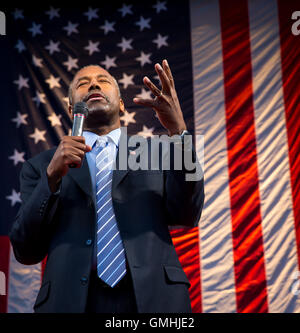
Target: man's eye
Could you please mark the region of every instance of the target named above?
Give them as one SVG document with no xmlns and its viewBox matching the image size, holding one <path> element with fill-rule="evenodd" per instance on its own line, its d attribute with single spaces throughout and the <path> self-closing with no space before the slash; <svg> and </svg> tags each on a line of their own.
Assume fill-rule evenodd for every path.
<svg viewBox="0 0 300 333">
<path fill-rule="evenodd" d="M 98 80 L 98 82 L 103 83 L 110 83 L 110 81 L 106 80 Z"/>
<path fill-rule="evenodd" d="M 87 84 L 87 82 L 83 82 L 79 84 L 78 85 L 79 88 L 81 86 Z"/>
</svg>

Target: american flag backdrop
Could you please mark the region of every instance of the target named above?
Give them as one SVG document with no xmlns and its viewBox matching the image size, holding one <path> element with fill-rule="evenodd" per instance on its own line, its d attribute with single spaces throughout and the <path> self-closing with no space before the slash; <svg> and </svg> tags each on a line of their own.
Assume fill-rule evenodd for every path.
<svg viewBox="0 0 300 333">
<path fill-rule="evenodd" d="M 159 85 L 154 68 L 155 63 L 167 58 L 172 70 L 180 102 L 188 128 L 194 134 L 196 148 L 200 155 L 201 145 L 197 135 L 204 135 L 205 204 L 199 226 L 195 228 L 179 228 L 170 230 L 181 263 L 191 283 L 190 296 L 194 312 L 300 312 L 300 192 L 300 79 L 300 2 L 291 0 L 228 0 L 148 1 L 144 3 L 127 0 L 105 4 L 91 1 L 80 8 L 64 8 L 60 5 L 38 5 L 30 10 L 24 7 L 0 8 L 6 15 L 6 36 L 0 36 L 1 128 L 1 149 L 2 153 L 1 174 L 0 266 L 1 278 L 0 312 L 31 312 L 41 281 L 44 262 L 30 267 L 16 263 L 7 234 L 20 205 L 19 173 L 25 160 L 57 144 L 62 136 L 70 133 L 71 123 L 68 113 L 68 86 L 74 74 L 80 67 L 90 64 L 100 64 L 118 80 L 127 111 L 121 124 L 128 127 L 128 133 L 148 136 L 165 133 L 153 111 L 136 106 L 131 99 L 136 96 L 149 96 L 149 91 L 143 86 L 142 78 L 146 75 Z"/>
</svg>

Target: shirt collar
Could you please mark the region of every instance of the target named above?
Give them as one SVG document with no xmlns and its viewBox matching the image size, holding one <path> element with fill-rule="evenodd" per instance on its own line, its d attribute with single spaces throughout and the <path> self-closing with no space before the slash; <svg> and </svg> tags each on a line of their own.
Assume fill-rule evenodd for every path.
<svg viewBox="0 0 300 333">
<path fill-rule="evenodd" d="M 83 131 L 83 135 L 85 139 L 87 145 L 93 147 L 98 137 L 106 137 L 111 141 L 118 147 L 121 133 L 121 129 L 119 128 L 113 130 L 107 134 L 102 136 L 98 136 L 98 135 L 92 132 L 88 131 Z"/>
</svg>

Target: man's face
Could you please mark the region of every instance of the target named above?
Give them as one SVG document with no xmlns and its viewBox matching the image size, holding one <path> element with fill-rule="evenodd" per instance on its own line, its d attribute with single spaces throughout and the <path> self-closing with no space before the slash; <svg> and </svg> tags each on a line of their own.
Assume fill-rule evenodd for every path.
<svg viewBox="0 0 300 333">
<path fill-rule="evenodd" d="M 124 111 L 124 107 L 123 102 L 120 98 L 116 84 L 110 74 L 102 68 L 95 66 L 89 66 L 79 71 L 74 78 L 72 86 L 73 106 L 78 102 L 85 102 L 89 108 L 88 122 L 92 125 L 94 125 L 90 123 L 107 124 L 119 117 L 120 112 Z"/>
</svg>

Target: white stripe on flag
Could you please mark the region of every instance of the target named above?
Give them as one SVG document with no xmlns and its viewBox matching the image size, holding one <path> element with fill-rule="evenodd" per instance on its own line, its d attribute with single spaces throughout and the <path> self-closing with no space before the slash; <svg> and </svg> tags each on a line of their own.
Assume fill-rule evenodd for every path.
<svg viewBox="0 0 300 333">
<path fill-rule="evenodd" d="M 253 79 L 253 89 L 258 160 L 259 184 L 261 203 L 263 238 L 268 291 L 269 312 L 300 312 L 300 296 L 293 295 L 291 291 L 292 284 L 296 281 L 292 279 L 293 273 L 298 271 L 298 261 L 297 257 L 291 188 L 287 136 L 281 74 L 280 49 L 277 0 L 264 1 L 257 0 L 248 2 L 250 26 L 250 33 Z"/>
<path fill-rule="evenodd" d="M 8 313 L 32 313 L 34 303 L 41 285 L 41 264 L 31 265 L 32 266 L 23 265 L 17 262 L 14 255 L 12 247 L 10 253 L 9 274 L 8 295 Z"/>
<path fill-rule="evenodd" d="M 195 129 L 196 134 L 204 135 L 205 147 L 205 203 L 200 225 L 201 279 L 201 287 L 203 312 L 236 312 L 236 301 L 232 238 L 232 233 L 228 172 L 225 108 L 224 93 L 223 66 L 219 5 L 217 0 L 197 1 L 190 1 L 192 33 L 192 46 L 194 89 Z M 196 142 L 196 149 L 200 143 Z"/>
</svg>

